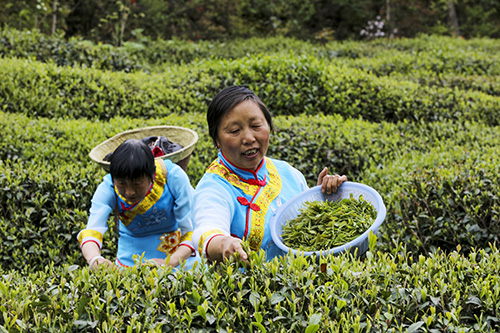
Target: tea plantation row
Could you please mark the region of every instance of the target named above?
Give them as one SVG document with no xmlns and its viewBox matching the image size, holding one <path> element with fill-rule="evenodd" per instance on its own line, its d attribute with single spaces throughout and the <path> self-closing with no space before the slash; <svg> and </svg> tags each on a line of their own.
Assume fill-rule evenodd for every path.
<svg viewBox="0 0 500 333">
<path fill-rule="evenodd" d="M 436 67 L 447 68 L 447 72 L 484 72 L 489 66 L 498 69 L 498 57 L 500 46 L 497 40 L 484 38 L 466 40 L 441 36 L 431 36 L 425 35 L 411 39 L 376 39 L 368 42 L 332 41 L 322 45 L 285 37 L 251 38 L 228 41 L 201 41 L 195 42 L 183 40 L 150 40 L 144 39 L 140 42 L 125 42 L 123 47 L 115 47 L 105 44 L 94 44 L 90 41 L 77 38 L 65 39 L 63 35 L 58 34 L 47 36 L 35 30 L 25 31 L 5 27 L 0 29 L 0 56 L 7 58 L 19 58 L 32 59 L 46 63 L 53 63 L 59 66 L 82 66 L 86 68 L 127 72 L 136 71 L 157 72 L 166 64 L 171 65 L 195 62 L 201 59 L 234 59 L 256 54 L 303 55 L 312 55 L 318 58 L 331 59 L 374 59 L 399 57 L 403 54 L 414 59 L 422 68 L 422 63 L 429 63 Z"/>
<path fill-rule="evenodd" d="M 467 41 L 432 36 L 411 40 L 379 40 L 368 43 L 330 43 L 324 46 L 277 38 L 258 41 L 267 55 L 260 54 L 248 43 L 187 43 L 179 41 L 160 41 L 149 48 L 117 48 L 5 30 L 0 32 L 0 176 L 0 254 L 1 330 L 6 331 L 218 331 L 377 332 L 381 331 L 484 332 L 500 330 L 500 238 L 500 123 L 498 44 L 490 40 Z M 286 160 L 303 172 L 311 187 L 322 166 L 375 188 L 383 197 L 388 212 L 375 246 L 362 258 L 343 256 L 322 259 L 324 265 L 313 264 L 307 259 L 286 257 L 279 262 L 263 263 L 262 254 L 252 253 L 252 266 L 242 271 L 230 263 L 217 268 L 204 263 L 194 271 L 173 271 L 143 267 L 113 272 L 89 272 L 77 246 L 76 235 L 85 224 L 92 194 L 105 172 L 87 157 L 91 148 L 113 135 L 137 127 L 170 124 L 194 129 L 200 137 L 187 171 L 194 187 L 216 154 L 207 132 L 205 114 L 207 103 L 224 85 L 247 84 L 269 105 L 277 130 L 272 134 L 268 156 Z M 103 254 L 112 258 L 116 250 L 116 234 L 106 234 Z M 118 57 L 129 69 L 112 64 Z"/>
<path fill-rule="evenodd" d="M 457 252 L 417 257 L 407 256 L 404 248 L 399 247 L 388 253 L 368 252 L 363 260 L 344 255 L 323 258 L 316 264 L 303 257 L 289 257 L 264 263 L 263 253 L 250 253 L 250 265 L 241 271 L 237 263 L 228 262 L 216 268 L 203 263 L 195 269 L 177 271 L 144 266 L 113 272 L 104 269 L 90 272 L 87 268 L 65 265 L 57 268 L 52 264 L 37 272 L 25 275 L 15 271 L 5 272 L 0 268 L 3 278 L 0 282 L 2 316 L 0 326 L 5 331 L 126 332 L 326 332 L 493 332 L 499 329 L 500 284 L 497 276 L 490 272 L 500 271 L 500 257 L 497 248 L 490 254 L 483 251 L 474 251 L 467 255 Z"/>
<path fill-rule="evenodd" d="M 282 57 L 287 57 L 292 54 L 299 56 L 313 56 L 319 59 L 325 59 L 335 64 L 345 63 L 350 67 L 355 67 L 379 76 L 388 76 L 399 81 L 414 81 L 424 85 L 479 91 L 498 96 L 500 89 L 500 63 L 499 59 L 500 47 L 496 40 L 486 39 L 465 40 L 440 36 L 423 36 L 413 39 L 380 39 L 363 43 L 346 41 L 342 42 L 333 41 L 322 45 L 282 37 L 235 40 L 230 42 L 206 41 L 193 42 L 181 40 L 149 40 L 142 43 L 125 43 L 123 47 L 114 47 L 110 45 L 94 44 L 88 41 L 75 38 L 66 41 L 62 35 L 47 36 L 35 31 L 20 31 L 9 28 L 0 29 L 0 55 L 4 58 L 15 58 L 34 59 L 46 63 L 53 63 L 59 66 L 69 66 L 128 72 L 139 71 L 151 73 L 169 71 L 172 64 L 183 64 L 196 62 L 202 59 L 235 59 L 257 54 L 271 54 Z"/>
<path fill-rule="evenodd" d="M 116 116 L 125 116 L 137 118 L 159 117 L 175 113 L 204 112 L 208 102 L 224 86 L 236 84 L 247 84 L 264 100 L 275 115 L 323 114 L 339 114 L 345 117 L 359 117 L 374 122 L 385 121 L 396 122 L 404 120 L 417 121 L 433 121 L 446 120 L 483 122 L 492 125 L 499 125 L 500 97 L 473 90 L 462 90 L 457 87 L 424 86 L 408 80 L 398 80 L 388 77 L 381 77 L 347 65 L 324 61 L 310 56 L 275 56 L 253 56 L 232 60 L 204 60 L 193 64 L 170 67 L 170 71 L 156 74 L 107 72 L 90 69 L 62 67 L 26 60 L 0 59 L 0 75 L 4 78 L 0 83 L 0 107 L 3 111 L 48 117 L 92 118 L 106 120 Z M 486 86 L 478 90 L 489 90 Z"/>
<path fill-rule="evenodd" d="M 453 251 L 459 243 L 467 253 L 472 247 L 488 248 L 490 242 L 498 245 L 500 232 L 499 163 L 500 143 L 499 128 L 467 123 L 438 122 L 427 124 L 404 122 L 394 124 L 386 122 L 377 123 L 319 114 L 315 116 L 275 117 L 277 131 L 272 135 L 268 156 L 286 160 L 303 172 L 312 187 L 321 167 L 329 166 L 331 170 L 346 175 L 352 180 L 370 185 L 380 192 L 388 208 L 388 214 L 379 239 L 380 246 L 390 247 L 400 241 L 407 243 L 407 248 L 416 254 L 430 252 L 434 246 Z M 91 197 L 105 172 L 87 157 L 91 148 L 111 136 L 129 129 L 144 126 L 167 124 L 186 127 L 197 131 L 200 138 L 190 162 L 188 173 L 194 187 L 201 177 L 206 167 L 217 155 L 208 136 L 204 114 L 189 114 L 144 120 L 118 117 L 106 122 L 87 120 L 40 119 L 19 114 L 0 113 L 2 137 L 0 148 L 1 189 L 0 229 L 7 239 L 1 245 L 2 267 L 34 271 L 42 268 L 51 263 L 77 262 L 83 264 L 76 240 L 76 233 L 85 225 Z M 109 236 L 106 251 L 114 251 L 116 239 Z"/>
</svg>

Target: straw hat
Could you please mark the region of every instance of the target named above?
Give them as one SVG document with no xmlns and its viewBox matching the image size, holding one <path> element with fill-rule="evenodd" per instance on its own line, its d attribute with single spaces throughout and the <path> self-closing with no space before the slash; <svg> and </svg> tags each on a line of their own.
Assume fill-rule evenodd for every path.
<svg viewBox="0 0 500 333">
<path fill-rule="evenodd" d="M 183 146 L 183 148 L 175 152 L 158 157 L 155 159 L 168 159 L 182 167 L 186 172 L 189 160 L 198 139 L 197 133 L 189 129 L 175 126 L 150 126 L 152 127 L 147 127 L 130 130 L 118 134 L 94 147 L 89 154 L 90 158 L 104 168 L 109 173 L 110 162 L 102 160 L 106 155 L 112 152 L 123 142 L 129 139 L 136 139 L 141 140 L 146 137 L 151 136 L 163 136 L 167 138 L 171 141 L 179 144 Z"/>
</svg>

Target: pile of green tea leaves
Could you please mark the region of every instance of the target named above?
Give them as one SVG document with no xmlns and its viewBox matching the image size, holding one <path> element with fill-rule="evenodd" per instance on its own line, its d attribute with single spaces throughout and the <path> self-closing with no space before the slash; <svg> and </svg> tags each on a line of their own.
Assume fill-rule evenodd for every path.
<svg viewBox="0 0 500 333">
<path fill-rule="evenodd" d="M 285 245 L 292 249 L 303 251 L 314 251 L 327 250 L 347 243 L 355 239 L 368 229 L 375 220 L 377 213 L 373 205 L 367 201 L 360 195 L 358 200 L 351 194 L 350 198 L 345 198 L 338 201 L 309 201 L 304 203 L 304 207 L 299 210 L 299 215 L 295 218 L 288 221 L 283 227 L 282 238 Z"/>
</svg>

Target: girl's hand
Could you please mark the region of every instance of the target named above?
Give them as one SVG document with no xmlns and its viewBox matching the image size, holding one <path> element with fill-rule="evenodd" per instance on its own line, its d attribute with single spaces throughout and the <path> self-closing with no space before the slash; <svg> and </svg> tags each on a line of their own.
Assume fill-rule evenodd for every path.
<svg viewBox="0 0 500 333">
<path fill-rule="evenodd" d="M 147 259 L 149 260 L 145 261 L 145 264 L 148 264 L 155 265 L 155 264 L 159 266 L 165 265 L 166 259 L 157 258 L 153 258 L 151 259 Z"/>
<path fill-rule="evenodd" d="M 178 266 L 181 262 L 182 261 L 186 261 L 193 253 L 193 251 L 187 246 L 178 246 L 178 247 L 175 252 L 171 255 L 170 254 L 170 258 L 168 261 L 168 256 L 166 260 L 165 260 L 167 264 L 173 267 L 174 267 Z"/>
<path fill-rule="evenodd" d="M 109 268 L 115 268 L 115 267 L 114 263 L 109 260 L 105 258 L 97 258 L 99 259 L 95 260 L 90 268 L 93 270 L 96 270 L 99 266 L 103 266 L 103 265 Z"/>
<path fill-rule="evenodd" d="M 317 185 L 321 185 L 321 192 L 329 194 L 333 193 L 337 191 L 338 187 L 340 187 L 344 181 L 347 181 L 347 177 L 345 175 L 339 176 L 338 174 L 334 175 L 328 175 L 328 169 L 326 166 L 320 173 L 318 177 L 318 180 Z"/>
</svg>

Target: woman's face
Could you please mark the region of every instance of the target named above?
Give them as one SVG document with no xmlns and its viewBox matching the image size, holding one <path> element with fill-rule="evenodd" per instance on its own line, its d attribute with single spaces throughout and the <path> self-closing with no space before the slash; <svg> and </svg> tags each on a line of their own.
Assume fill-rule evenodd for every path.
<svg viewBox="0 0 500 333">
<path fill-rule="evenodd" d="M 137 179 L 132 180 L 119 178 L 113 180 L 114 184 L 118 190 L 121 196 L 126 199 L 127 202 L 131 204 L 136 203 L 142 200 L 148 193 L 152 183 L 150 177 L 144 176 Z"/>
<path fill-rule="evenodd" d="M 267 151 L 269 142 L 269 125 L 263 113 L 257 104 L 251 100 L 246 100 L 236 106 L 222 118 L 218 130 L 218 137 L 216 141 L 217 145 L 221 150 L 225 157 L 233 164 L 240 168 L 247 169 L 256 170 Z"/>
</svg>

